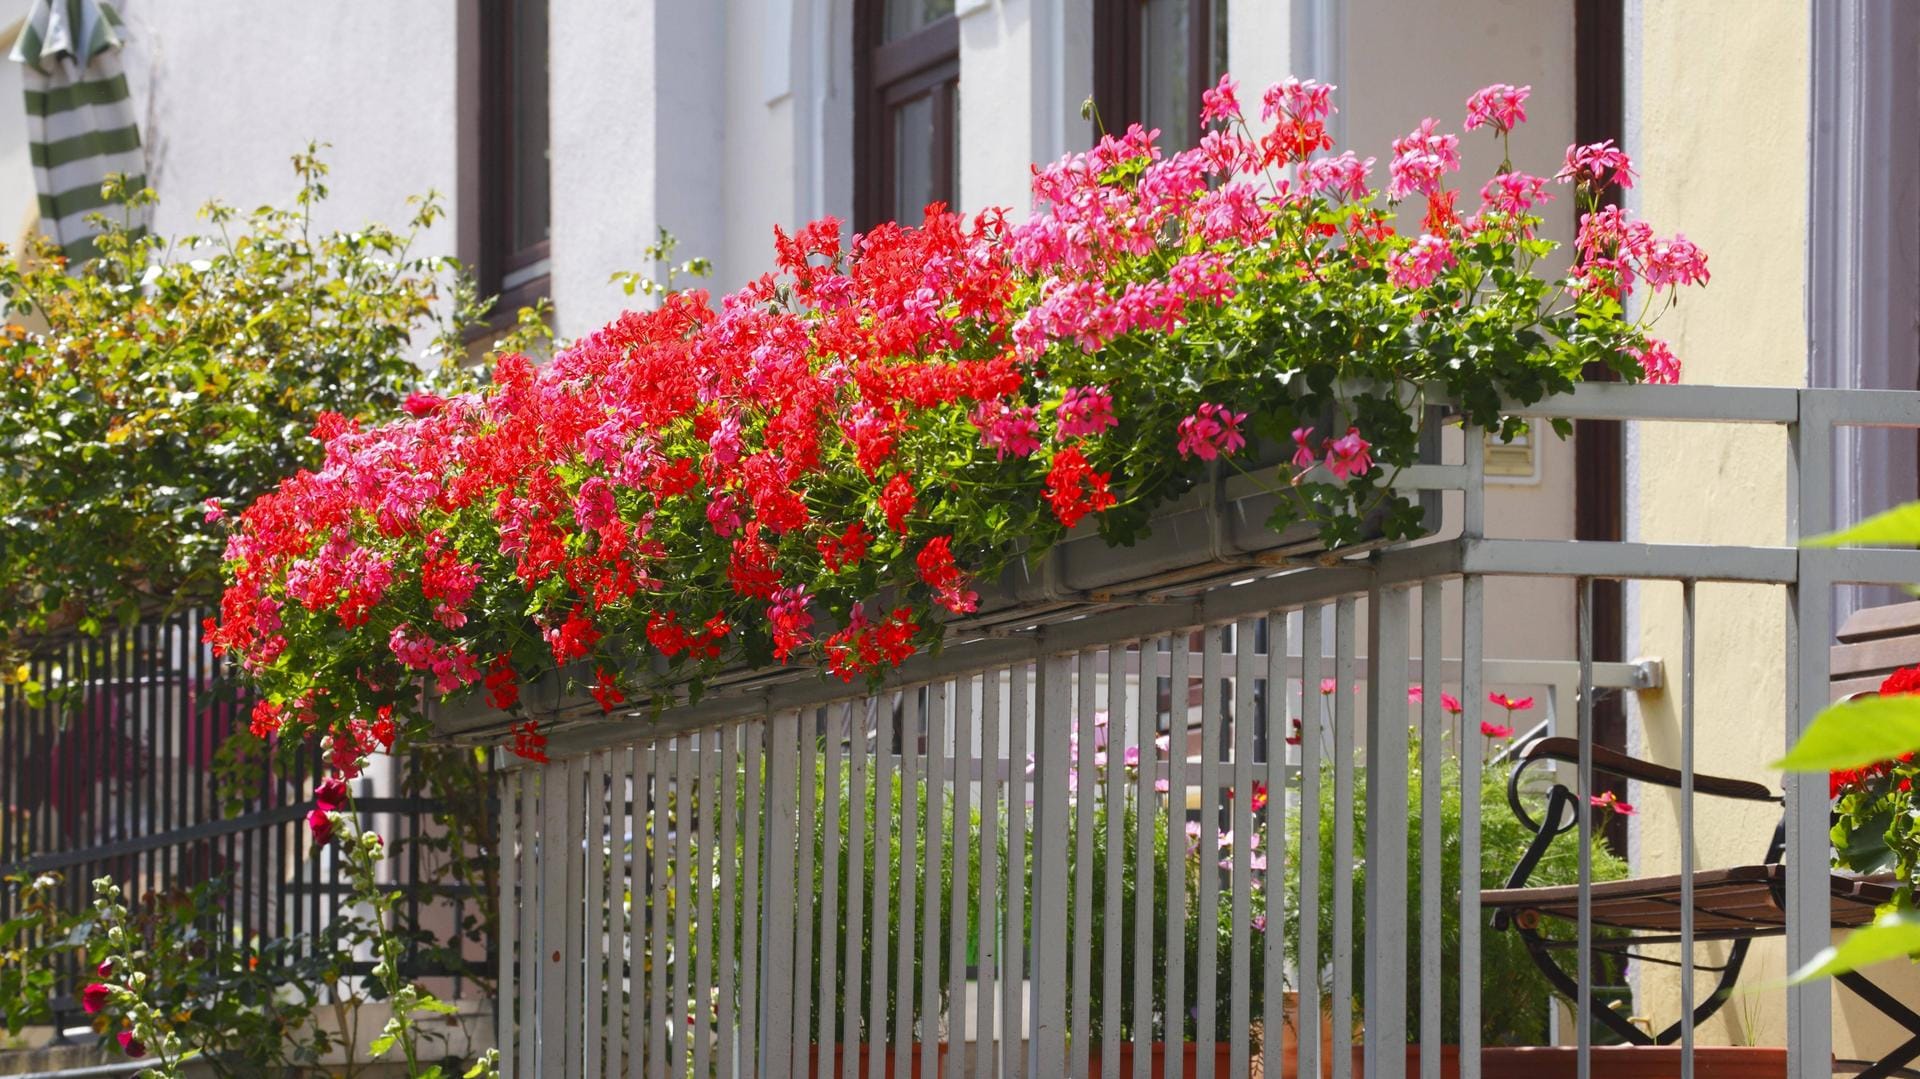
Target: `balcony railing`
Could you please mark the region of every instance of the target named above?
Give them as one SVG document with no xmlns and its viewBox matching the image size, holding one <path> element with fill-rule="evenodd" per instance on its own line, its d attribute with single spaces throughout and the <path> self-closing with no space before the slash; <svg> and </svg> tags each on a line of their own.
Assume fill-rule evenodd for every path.
<svg viewBox="0 0 1920 1079">
<path fill-rule="evenodd" d="M 548 766 L 514 768 L 503 777 L 499 1031 L 506 1072 L 520 1076 L 905 1074 L 1028 1075 L 1246 1075 L 1257 1058 L 1271 1075 L 1479 1076 L 1495 1057 L 1481 1045 L 1486 1002 L 1509 987 L 1483 983 L 1486 873 L 1482 842 L 1492 813 L 1476 778 L 1500 744 L 1480 736 L 1490 689 L 1551 694 L 1552 728 L 1576 746 L 1561 781 L 1581 808 L 1597 795 L 1593 711 L 1600 692 L 1661 689 L 1678 699 L 1679 878 L 1701 869 L 1694 839 L 1696 628 L 1721 595 L 1700 583 L 1759 585 L 1786 628 L 1782 639 L 1753 641 L 1749 664 L 1782 672 L 1778 711 L 1754 718 L 1748 735 L 1783 750 L 1828 699 L 1829 621 L 1837 585 L 1920 581 L 1920 551 L 1802 549 L 1798 540 L 1831 527 L 1826 500 L 1836 426 L 1920 426 L 1920 393 L 1591 385 L 1530 410 L 1539 417 L 1775 426 L 1784 430 L 1784 521 L 1752 523 L 1781 545 L 1546 541 L 1488 535 L 1480 454 L 1408 470 L 1405 486 L 1459 494 L 1458 533 L 1304 568 L 1247 566 L 1236 580 L 1100 602 L 1041 622 L 953 634 L 940 653 L 911 660 L 883 690 L 866 694 L 817 679 L 749 680 L 663 714 L 557 725 Z M 1787 965 L 1801 965 L 1830 942 L 1828 793 L 1822 777 L 1749 776 L 1786 794 L 1780 887 Z M 1552 1025 L 1580 1076 L 1606 1074 L 1586 1015 L 1616 971 L 1602 961 L 1592 909 L 1598 814 L 1577 811 L 1569 965 L 1577 999 Z M 1636 665 L 1593 660 L 1594 581 L 1672 582 L 1682 597 L 1679 654 Z M 1487 584 L 1510 576 L 1565 581 L 1578 627 L 1570 654 L 1522 660 L 1488 654 Z M 1783 989 L 1787 1074 L 1832 1075 L 1831 987 L 1817 982 Z M 1692 1069 L 1696 926 L 1690 882 L 1675 940 L 1682 1005 L 1677 1051 Z"/>
</svg>

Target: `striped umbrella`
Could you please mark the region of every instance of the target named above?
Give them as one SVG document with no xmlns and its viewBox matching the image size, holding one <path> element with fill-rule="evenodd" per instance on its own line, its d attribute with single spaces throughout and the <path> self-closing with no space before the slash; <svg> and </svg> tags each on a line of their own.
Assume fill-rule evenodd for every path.
<svg viewBox="0 0 1920 1079">
<path fill-rule="evenodd" d="M 94 255 L 93 238 L 101 229 L 85 218 L 107 204 L 101 187 L 111 174 L 125 175 L 129 191 L 145 187 L 145 160 L 119 51 L 125 31 L 119 15 L 107 0 L 35 0 L 10 55 L 25 66 L 24 87 L 30 145 L 43 230 L 75 262 Z M 145 225 L 143 216 L 130 222 L 136 229 Z"/>
</svg>

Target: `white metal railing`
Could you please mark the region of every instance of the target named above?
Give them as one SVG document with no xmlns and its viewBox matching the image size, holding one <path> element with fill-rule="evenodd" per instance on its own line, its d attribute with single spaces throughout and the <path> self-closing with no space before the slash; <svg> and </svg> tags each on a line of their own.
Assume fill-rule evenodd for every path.
<svg viewBox="0 0 1920 1079">
<path fill-rule="evenodd" d="M 1485 536 L 1479 456 L 1414 470 L 1410 482 L 1464 493 L 1463 535 L 1058 622 L 953 641 L 876 694 L 793 680 L 669 712 L 556 733 L 553 764 L 503 774 L 500 1042 L 510 1074 L 530 1076 L 831 1075 L 1186 1075 L 1180 1043 L 1197 1042 L 1191 1075 L 1246 1074 L 1257 1057 L 1274 1077 L 1291 1012 L 1299 1075 L 1355 1075 L 1344 1031 L 1358 1031 L 1365 1076 L 1438 1078 L 1446 1014 L 1466 1079 L 1481 1072 L 1480 782 L 1458 781 L 1458 834 L 1442 835 L 1443 778 L 1480 775 L 1487 680 L 1552 687 L 1555 707 L 1573 706 L 1578 805 L 1592 796 L 1595 688 L 1646 689 L 1662 677 L 1658 665 L 1596 664 L 1591 643 L 1594 579 L 1679 581 L 1685 644 L 1672 675 L 1681 705 L 1681 878 L 1692 870 L 1696 581 L 1773 584 L 1787 621 L 1783 748 L 1826 701 L 1828 610 L 1836 584 L 1920 581 L 1920 552 L 1799 549 L 1798 538 L 1830 527 L 1824 492 L 1836 425 L 1920 425 L 1920 393 L 1588 385 L 1530 411 L 1542 417 L 1775 424 L 1788 430 L 1786 547 L 1505 540 Z M 1506 574 L 1574 581 L 1580 631 L 1574 656 L 1531 666 L 1484 656 L 1485 579 Z M 1797 966 L 1828 943 L 1827 790 L 1818 779 L 1786 777 L 1787 956 Z M 1830 1075 L 1832 1025 L 1826 985 L 1787 988 L 1789 1075 Z M 1579 813 L 1578 1016 L 1592 993 L 1591 816 Z M 1446 840 L 1457 841 L 1463 880 L 1425 871 L 1412 904 L 1397 873 L 1369 872 L 1356 890 L 1355 867 L 1439 866 Z M 1693 926 L 1681 929 L 1682 993 L 1691 1016 Z M 1579 1075 L 1591 1075 L 1590 1023 L 1576 1022 Z M 1436 946 L 1449 905 L 1459 928 L 1452 955 Z M 1458 971 L 1458 999 L 1443 1000 L 1442 963 Z M 1681 1038 L 1684 1075 L 1695 1054 L 1690 1020 Z M 1458 721 L 1441 709 L 1442 689 L 1459 692 Z M 1273 795 L 1254 809 L 1256 782 Z M 1321 843 L 1335 879 L 1322 880 Z"/>
</svg>

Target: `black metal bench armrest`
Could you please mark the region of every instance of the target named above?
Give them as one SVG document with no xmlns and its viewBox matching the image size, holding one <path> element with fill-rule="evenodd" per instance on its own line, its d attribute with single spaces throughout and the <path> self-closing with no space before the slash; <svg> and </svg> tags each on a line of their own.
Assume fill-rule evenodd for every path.
<svg viewBox="0 0 1920 1079">
<path fill-rule="evenodd" d="M 1676 789 L 1683 783 L 1679 770 L 1630 756 L 1596 744 L 1592 749 L 1593 768 L 1613 775 Z M 1760 783 L 1695 772 L 1693 789 L 1699 793 L 1734 799 L 1779 803 L 1782 797 Z M 1522 763 L 1543 760 L 1578 763 L 1578 741 L 1571 737 L 1557 736 L 1539 739 L 1525 746 L 1518 755 Z"/>
</svg>

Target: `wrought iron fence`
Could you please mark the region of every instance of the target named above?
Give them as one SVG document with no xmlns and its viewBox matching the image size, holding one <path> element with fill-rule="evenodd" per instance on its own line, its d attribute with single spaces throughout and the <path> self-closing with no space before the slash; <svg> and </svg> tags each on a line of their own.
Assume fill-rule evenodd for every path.
<svg viewBox="0 0 1920 1079">
<path fill-rule="evenodd" d="M 1487 691 L 1514 676 L 1485 654 L 1486 583 L 1502 575 L 1561 579 L 1578 600 L 1577 646 L 1527 683 L 1561 688 L 1558 826 L 1577 837 L 1565 897 L 1521 911 L 1562 910 L 1564 978 L 1578 1021 L 1558 1030 L 1572 1075 L 1607 1074 L 1592 1016 L 1614 961 L 1650 965 L 1672 949 L 1683 1013 L 1673 1028 L 1678 1073 L 1695 1068 L 1695 943 L 1712 939 L 1695 886 L 1696 629 L 1706 584 L 1750 586 L 1727 603 L 1769 605 L 1783 623 L 1777 711 L 1752 721 L 1753 736 L 1782 751 L 1827 699 L 1827 613 L 1836 585 L 1920 579 L 1916 552 L 1799 549 L 1798 539 L 1829 527 L 1822 498 L 1836 426 L 1920 424 L 1920 395 L 1752 389 L 1589 386 L 1539 407 L 1541 417 L 1771 424 L 1785 429 L 1786 546 L 1517 541 L 1486 536 L 1479 456 L 1407 470 L 1406 485 L 1461 493 L 1461 535 L 1282 574 L 1253 569 L 1232 585 L 1113 600 L 1068 619 L 951 641 L 874 694 L 804 680 L 766 683 L 636 721 L 556 727 L 551 764 L 508 771 L 502 791 L 499 1039 L 507 1075 L 1246 1075 L 1420 1076 L 1483 1075 L 1482 1026 L 1511 986 L 1483 984 L 1483 949 L 1515 922 L 1491 919 L 1482 847 L 1501 805 L 1481 798 Z M 1655 669 L 1594 661 L 1591 596 L 1604 579 L 1681 596 L 1679 653 L 1671 663 L 1678 766 L 1629 776 L 1677 786 L 1677 895 L 1654 900 L 1680 913 L 1674 931 L 1646 954 L 1606 950 L 1619 909 L 1597 881 L 1599 792 L 1593 713 L 1602 691 L 1654 688 Z M 1746 890 L 1796 966 L 1825 946 L 1842 899 L 1829 875 L 1827 787 L 1819 776 L 1701 787 L 1781 803 L 1783 858 Z M 1786 1013 L 1781 1066 L 1798 1079 L 1833 1073 L 1830 986 L 1766 987 Z"/>
<path fill-rule="evenodd" d="M 82 911 L 92 904 L 92 880 L 111 876 L 130 897 L 165 896 L 217 879 L 225 886 L 216 930 L 225 940 L 295 940 L 302 954 L 331 946 L 323 937 L 350 888 L 310 836 L 304 820 L 324 762 L 317 744 L 303 751 L 291 769 L 264 761 L 258 741 L 244 735 L 251 701 L 202 640 L 202 612 L 190 611 L 92 637 L 76 637 L 38 648 L 25 663 L 26 680 L 10 679 L 0 694 L 0 876 L 23 879 L 58 873 L 53 902 L 64 911 Z M 490 904 L 474 882 L 449 881 L 432 861 L 438 801 L 425 796 L 418 781 L 420 761 L 378 760 L 356 784 L 356 810 L 374 819 L 393 850 L 390 881 L 406 891 L 407 969 L 414 975 L 452 978 L 454 992 L 477 974 L 487 982 L 493 944 L 477 911 Z M 54 1002 L 58 1027 L 78 1017 L 74 996 L 81 973 L 70 955 Z M 17 914 L 22 889 L 0 887 L 0 922 Z M 348 962 L 345 969 L 362 973 L 368 964 Z"/>
</svg>

